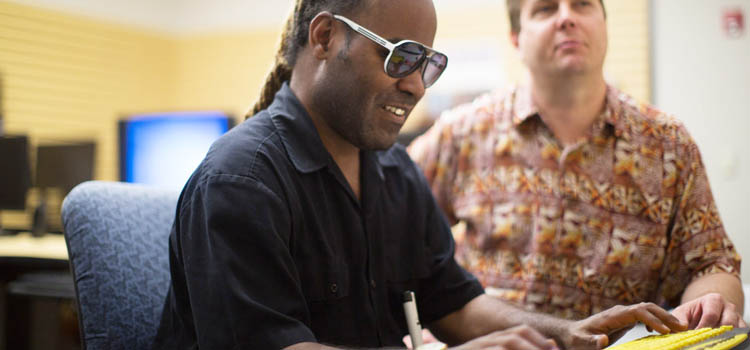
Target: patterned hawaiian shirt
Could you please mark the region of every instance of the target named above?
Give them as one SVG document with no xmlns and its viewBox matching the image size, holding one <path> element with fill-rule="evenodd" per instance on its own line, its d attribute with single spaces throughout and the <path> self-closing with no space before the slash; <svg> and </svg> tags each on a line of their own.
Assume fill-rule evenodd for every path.
<svg viewBox="0 0 750 350">
<path fill-rule="evenodd" d="M 444 113 L 432 128 L 410 145 L 409 152 L 425 173 L 439 203 L 451 221 L 464 223 L 464 229 L 455 230 L 457 260 L 480 279 L 488 292 L 533 310 L 568 318 L 580 319 L 615 305 L 651 301 L 666 306 L 676 306 L 684 289 L 694 278 L 716 272 L 724 272 L 739 276 L 740 258 L 726 234 L 716 208 L 697 146 L 680 122 L 647 104 L 640 103 L 612 87 L 608 87 L 606 107 L 590 128 L 588 136 L 569 146 L 561 144 L 543 122 L 531 101 L 529 89 L 522 87 L 483 96 L 471 103 Z"/>
</svg>

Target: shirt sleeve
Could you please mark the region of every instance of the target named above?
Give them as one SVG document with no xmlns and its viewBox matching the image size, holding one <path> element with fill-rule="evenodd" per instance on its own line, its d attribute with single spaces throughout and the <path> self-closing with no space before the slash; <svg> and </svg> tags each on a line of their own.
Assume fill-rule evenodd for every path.
<svg viewBox="0 0 750 350">
<path fill-rule="evenodd" d="M 411 143 L 407 150 L 411 158 L 422 170 L 439 206 L 443 211 L 451 224 L 455 224 L 457 220 L 452 202 L 455 180 L 458 164 L 457 159 L 459 154 L 456 148 L 454 130 L 451 123 L 453 111 L 447 111 L 426 132 Z"/>
<path fill-rule="evenodd" d="M 304 298 L 298 273 L 289 251 L 290 219 L 289 211 L 283 200 L 254 178 L 229 175 L 215 175 L 209 177 L 194 188 L 183 202 L 190 204 L 181 208 L 178 217 L 177 236 L 178 252 L 181 256 L 182 266 L 199 347 L 208 349 L 237 348 L 279 349 L 301 342 L 317 340 L 308 326 L 310 317 Z"/>
<path fill-rule="evenodd" d="M 425 201 L 424 206 L 428 208 L 426 218 L 426 239 L 425 243 L 429 273 L 428 278 L 424 279 L 419 288 L 421 293 L 417 304 L 421 320 L 424 324 L 428 324 L 441 318 L 452 312 L 457 311 L 474 298 L 484 293 L 483 288 L 476 278 L 460 266 L 454 258 L 455 250 L 455 244 L 448 222 L 433 198 L 423 177 L 419 174 L 423 188 Z"/>
<path fill-rule="evenodd" d="M 712 195 L 704 166 L 698 148 L 682 126 L 678 126 L 677 137 L 678 142 L 673 154 L 665 154 L 665 181 L 675 181 L 675 194 L 673 206 L 675 211 L 672 227 L 669 228 L 670 237 L 665 258 L 665 265 L 662 271 L 659 299 L 659 303 L 674 306 L 679 305 L 682 293 L 692 280 L 707 274 L 722 272 L 731 274 L 739 277 L 741 259 L 725 231 Z"/>
</svg>

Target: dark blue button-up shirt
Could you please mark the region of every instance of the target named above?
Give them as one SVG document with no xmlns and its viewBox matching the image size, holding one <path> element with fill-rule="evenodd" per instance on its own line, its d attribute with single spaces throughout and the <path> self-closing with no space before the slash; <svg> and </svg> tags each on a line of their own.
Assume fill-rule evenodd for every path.
<svg viewBox="0 0 750 350">
<path fill-rule="evenodd" d="M 156 348 L 255 349 L 278 349 L 304 341 L 359 347 L 396 346 L 408 331 L 402 305 L 403 291 L 414 290 L 421 320 L 426 325 L 456 310 L 483 292 L 476 279 L 457 265 L 453 258 L 454 246 L 449 226 L 434 201 L 422 174 L 399 145 L 382 152 L 361 151 L 361 200 L 357 199 L 337 165 L 324 147 L 308 114 L 286 83 L 269 108 L 234 128 L 214 144 L 183 190 L 178 204 L 176 220 L 170 238 L 170 258 L 172 281 L 156 342 Z"/>
</svg>

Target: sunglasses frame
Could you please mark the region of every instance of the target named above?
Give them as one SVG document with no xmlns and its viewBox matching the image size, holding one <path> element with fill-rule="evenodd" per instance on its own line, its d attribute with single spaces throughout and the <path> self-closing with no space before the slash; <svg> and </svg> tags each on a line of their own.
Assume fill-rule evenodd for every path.
<svg viewBox="0 0 750 350">
<path fill-rule="evenodd" d="M 388 76 L 395 78 L 402 78 L 411 74 L 416 70 L 421 68 L 421 76 L 425 88 L 429 87 L 437 81 L 447 67 L 448 59 L 446 55 L 423 44 L 412 40 L 402 40 L 394 44 L 371 31 L 365 28 L 353 21 L 343 16 L 334 14 L 333 17 L 347 24 L 350 28 L 383 47 L 389 50 L 388 56 L 386 58 L 383 65 L 384 71 Z M 423 47 L 425 51 L 420 63 L 415 66 L 402 76 L 397 76 L 391 75 L 388 71 L 388 64 L 396 48 L 407 43 L 413 43 Z M 424 74 L 430 59 L 435 54 L 442 55 L 445 59 L 445 65 L 432 83 L 428 84 L 424 79 Z"/>
</svg>

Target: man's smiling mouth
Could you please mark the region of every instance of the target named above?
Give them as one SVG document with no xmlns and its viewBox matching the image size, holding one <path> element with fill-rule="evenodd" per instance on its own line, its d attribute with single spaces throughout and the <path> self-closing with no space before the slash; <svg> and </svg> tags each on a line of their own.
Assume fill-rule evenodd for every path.
<svg viewBox="0 0 750 350">
<path fill-rule="evenodd" d="M 406 112 L 406 110 L 402 108 L 393 106 L 391 106 L 387 105 L 383 107 L 386 111 L 390 112 L 398 116 L 404 116 Z"/>
</svg>

